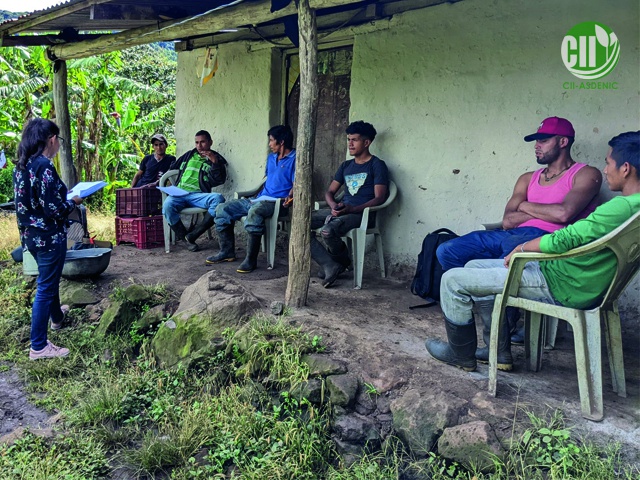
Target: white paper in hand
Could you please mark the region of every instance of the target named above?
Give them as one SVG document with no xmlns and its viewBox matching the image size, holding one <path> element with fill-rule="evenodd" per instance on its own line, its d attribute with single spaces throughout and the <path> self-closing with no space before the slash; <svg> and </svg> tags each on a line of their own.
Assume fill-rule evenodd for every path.
<svg viewBox="0 0 640 480">
<path fill-rule="evenodd" d="M 158 186 L 159 187 L 155 187 L 164 193 L 171 196 L 178 197 L 187 195 L 189 192 L 175 186 L 162 187 Z"/>
<path fill-rule="evenodd" d="M 97 191 L 105 187 L 107 183 L 103 181 L 98 181 L 94 182 L 80 182 L 70 190 L 69 190 L 67 195 L 67 199 L 71 199 L 75 196 L 78 196 L 82 198 L 85 198 L 91 195 Z"/>
</svg>

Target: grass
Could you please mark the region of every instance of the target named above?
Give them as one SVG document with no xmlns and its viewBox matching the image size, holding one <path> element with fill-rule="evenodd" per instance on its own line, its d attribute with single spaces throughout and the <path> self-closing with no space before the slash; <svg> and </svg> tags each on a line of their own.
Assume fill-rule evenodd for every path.
<svg viewBox="0 0 640 480">
<path fill-rule="evenodd" d="M 0 445 L 0 478 L 34 479 L 57 478 L 101 478 L 121 464 L 141 478 L 204 479 L 326 479 L 330 480 L 465 479 L 470 480 L 635 479 L 640 473 L 637 467 L 621 462 L 619 444 L 602 448 L 584 439 L 576 438 L 559 411 L 537 416 L 528 411 L 522 435 L 515 435 L 503 459 L 494 459 L 495 472 L 488 474 L 447 461 L 430 451 L 426 458 L 414 458 L 395 437 L 385 439 L 382 450 L 368 452 L 349 466 L 344 464 L 330 438 L 330 410 L 289 393 L 308 378 L 308 367 L 300 361 L 303 354 L 323 350 L 319 337 L 312 337 L 287 322 L 286 315 L 277 319 L 261 316 L 253 319 L 240 330 L 219 332 L 227 347 L 196 365 L 168 370 L 158 368 L 148 345 L 154 331 L 96 337 L 82 310 L 73 310 L 70 315 L 72 327 L 51 335 L 54 343 L 59 335 L 72 352 L 69 357 L 45 362 L 28 362 L 31 283 L 23 281 L 19 265 L 8 264 L 0 273 L 0 360 L 19 366 L 36 403 L 47 410 L 60 409 L 64 420 L 64 435 L 45 439 L 27 433 L 12 446 Z M 171 291 L 163 285 L 145 286 L 151 295 L 149 305 L 135 307 L 140 314 L 154 304 L 168 300 Z M 116 286 L 113 297 L 124 301 L 124 286 Z M 377 393 L 371 385 L 365 386 L 371 396 Z"/>
</svg>

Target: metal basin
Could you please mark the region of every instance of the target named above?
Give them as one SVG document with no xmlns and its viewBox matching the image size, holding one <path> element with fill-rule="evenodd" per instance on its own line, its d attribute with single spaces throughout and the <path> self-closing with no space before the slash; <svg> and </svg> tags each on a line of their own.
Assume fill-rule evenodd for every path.
<svg viewBox="0 0 640 480">
<path fill-rule="evenodd" d="M 110 258 L 112 249 L 108 248 L 89 248 L 91 249 L 73 250 L 68 250 L 66 256 L 65 262 L 62 273 L 63 277 L 71 279 L 97 276 L 106 270 L 110 262 Z"/>
<path fill-rule="evenodd" d="M 62 273 L 62 277 L 73 279 L 97 276 L 106 270 L 109 264 L 112 249 L 108 248 L 89 248 L 91 249 L 73 250 L 68 250 L 66 254 L 65 262 Z M 26 275 L 38 275 L 38 268 L 34 259 L 27 250 L 23 257 L 23 270 Z"/>
</svg>

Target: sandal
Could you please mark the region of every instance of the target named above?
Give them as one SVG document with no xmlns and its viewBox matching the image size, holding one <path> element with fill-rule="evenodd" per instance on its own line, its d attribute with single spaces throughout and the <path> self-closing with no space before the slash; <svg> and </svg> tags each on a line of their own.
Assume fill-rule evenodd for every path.
<svg viewBox="0 0 640 480">
<path fill-rule="evenodd" d="M 70 306 L 68 305 L 62 305 L 61 307 L 61 311 L 63 315 L 62 319 L 59 323 L 55 323 L 51 320 L 51 330 L 57 331 L 63 328 L 63 325 L 68 313 L 70 310 Z"/>
</svg>

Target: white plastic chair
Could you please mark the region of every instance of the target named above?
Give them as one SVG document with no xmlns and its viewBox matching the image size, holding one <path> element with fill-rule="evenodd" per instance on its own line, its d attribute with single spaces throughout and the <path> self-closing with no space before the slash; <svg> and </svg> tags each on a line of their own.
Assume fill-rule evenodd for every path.
<svg viewBox="0 0 640 480">
<path fill-rule="evenodd" d="M 175 243 L 175 234 L 169 225 L 167 219 L 163 215 L 164 240 L 166 253 L 170 253 L 170 245 Z M 179 173 L 179 170 L 170 170 L 163 174 L 160 180 L 159 186 L 164 187 L 170 185 L 174 185 Z M 206 213 L 208 210 L 201 208 L 191 207 L 183 209 L 180 213 L 180 215 L 197 215 Z M 168 195 L 163 192 L 162 195 L 162 202 L 164 203 Z M 212 239 L 211 230 L 210 228 L 207 233 L 208 238 Z"/>
<path fill-rule="evenodd" d="M 279 219 L 281 204 L 285 198 L 275 202 L 274 212 L 273 215 L 265 220 L 265 231 L 261 241 L 261 250 L 267 254 L 267 270 L 273 269 L 275 260 L 275 252 L 278 228 L 284 231 L 289 231 L 290 221 L 288 215 Z M 256 186 L 246 191 L 234 192 L 234 199 L 254 197 L 262 189 L 266 177 Z M 247 217 L 242 217 L 243 221 Z"/>
<path fill-rule="evenodd" d="M 589 420 L 600 421 L 603 417 L 601 346 L 601 320 L 604 321 L 606 342 L 613 387 L 618 396 L 626 397 L 626 392 L 618 298 L 636 274 L 640 266 L 640 211 L 623 224 L 600 239 L 559 255 L 535 253 L 517 253 L 512 258 L 503 294 L 497 295 L 492 316 L 489 364 L 489 394 L 496 396 L 498 335 L 500 324 L 504 319 L 506 306 L 512 306 L 525 310 L 525 354 L 529 369 L 535 371 L 540 370 L 542 353 L 541 328 L 541 316 L 545 315 L 565 320 L 573 327 L 577 370 L 582 413 Z M 592 254 L 606 248 L 610 249 L 616 256 L 618 263 L 614 277 L 600 305 L 590 310 L 582 310 L 539 302 L 518 297 L 517 292 L 526 262 L 556 260 Z"/>
<path fill-rule="evenodd" d="M 352 260 L 354 272 L 353 279 L 354 289 L 361 289 L 362 285 L 366 239 L 366 235 L 374 235 L 379 262 L 380 267 L 381 277 L 385 279 L 386 275 L 383 246 L 380 230 L 380 225 L 381 221 L 380 216 L 376 216 L 375 226 L 368 227 L 369 213 L 381 210 L 390 205 L 395 199 L 397 195 L 397 186 L 393 181 L 389 181 L 389 194 L 387 199 L 383 204 L 372 207 L 368 207 L 363 210 L 362 221 L 360 226 L 349 231 L 343 238 L 345 241 L 349 239 L 349 247 L 352 254 Z M 315 211 L 326 207 L 326 202 L 315 202 Z M 343 196 L 343 191 L 335 197 L 337 201 Z"/>
</svg>

